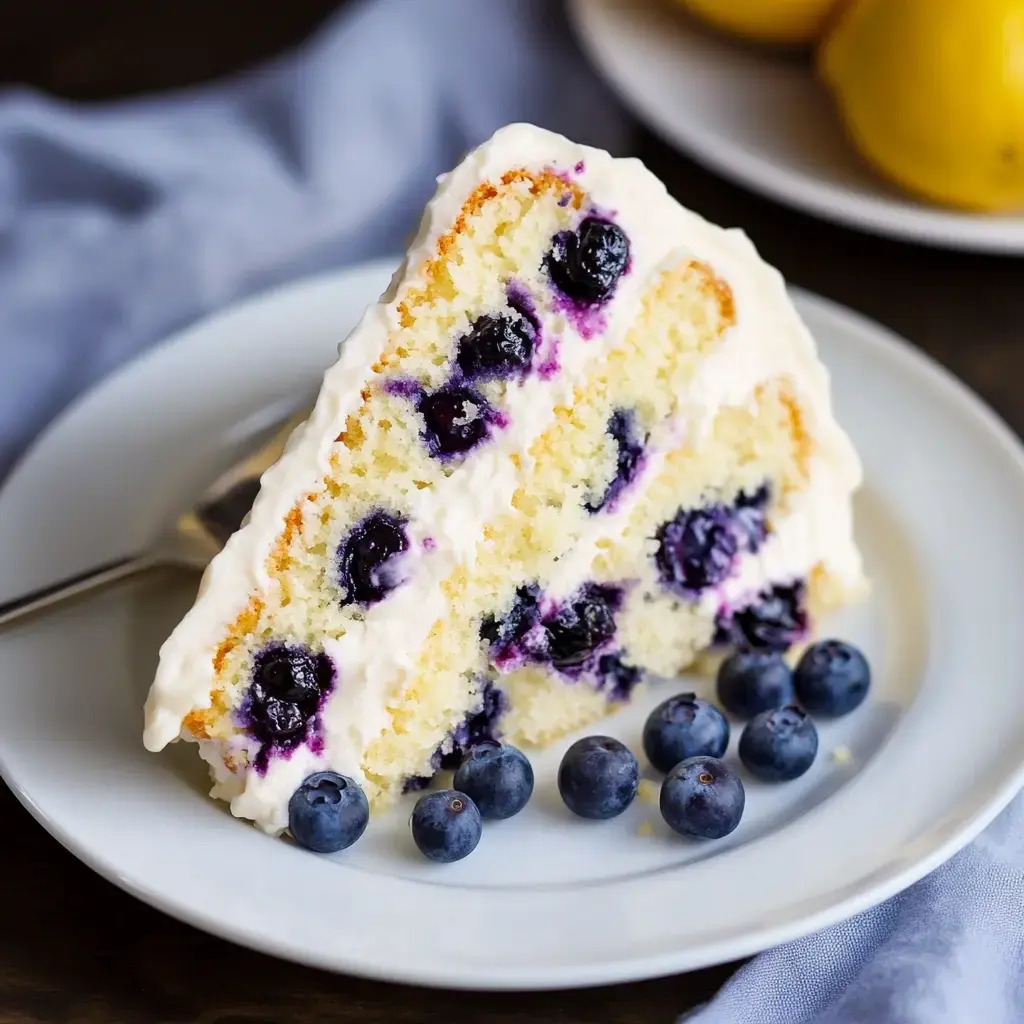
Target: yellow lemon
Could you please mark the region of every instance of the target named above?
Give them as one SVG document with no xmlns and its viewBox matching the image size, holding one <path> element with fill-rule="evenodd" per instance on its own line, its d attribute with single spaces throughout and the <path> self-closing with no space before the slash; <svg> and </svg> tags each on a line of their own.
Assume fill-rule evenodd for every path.
<svg viewBox="0 0 1024 1024">
<path fill-rule="evenodd" d="M 888 178 L 923 197 L 956 207 L 992 211 L 1024 206 L 1024 0 L 849 0 L 817 54 L 820 73 L 832 91 L 849 135 L 863 156 Z"/>
<path fill-rule="evenodd" d="M 818 38 L 832 9 L 836 7 L 838 0 L 675 0 L 707 23 L 723 30 L 756 41 L 777 44 L 803 44 L 812 42 Z"/>
</svg>

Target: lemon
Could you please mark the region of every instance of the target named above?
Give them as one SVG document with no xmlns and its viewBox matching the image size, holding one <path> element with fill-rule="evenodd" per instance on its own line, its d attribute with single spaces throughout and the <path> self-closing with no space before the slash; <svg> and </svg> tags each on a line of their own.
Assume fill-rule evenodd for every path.
<svg viewBox="0 0 1024 1024">
<path fill-rule="evenodd" d="M 723 30 L 756 41 L 777 44 L 802 44 L 812 42 L 818 38 L 829 14 L 836 5 L 838 0 L 675 0 L 707 23 Z"/>
<path fill-rule="evenodd" d="M 888 178 L 921 197 L 956 207 L 994 212 L 1024 205 L 1024 0 L 849 0 L 818 52 L 819 72 L 833 93 L 849 135 L 863 156 Z"/>
</svg>

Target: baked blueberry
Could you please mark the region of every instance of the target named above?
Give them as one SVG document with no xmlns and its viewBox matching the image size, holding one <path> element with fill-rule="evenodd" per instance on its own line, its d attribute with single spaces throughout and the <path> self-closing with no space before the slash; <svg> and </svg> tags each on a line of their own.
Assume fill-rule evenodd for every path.
<svg viewBox="0 0 1024 1024">
<path fill-rule="evenodd" d="M 610 702 L 624 701 L 628 700 L 634 688 L 640 681 L 643 674 L 641 669 L 624 662 L 620 653 L 609 653 L 601 656 L 598 662 L 597 673 L 597 685 Z"/>
<path fill-rule="evenodd" d="M 678 833 L 695 838 L 719 839 L 733 832 L 740 822 L 745 804 L 745 791 L 741 778 L 726 764 L 713 756 L 693 756 L 674 766 L 663 781 L 660 793 L 660 810 L 665 821 Z"/>
<path fill-rule="evenodd" d="M 799 708 L 792 705 L 760 713 L 749 722 L 741 735 L 738 751 L 741 762 L 755 776 L 766 781 L 788 781 L 803 775 L 812 765 L 818 751 L 818 736 L 813 721 Z"/>
<path fill-rule="evenodd" d="M 759 550 L 767 535 L 766 510 L 770 496 L 768 485 L 763 485 L 751 494 L 741 493 L 735 501 L 733 512 L 734 523 L 741 549 L 754 552 Z"/>
<path fill-rule="evenodd" d="M 692 596 L 723 581 L 732 572 L 738 549 L 738 543 L 728 510 L 719 504 L 691 510 L 681 509 L 674 518 L 660 526 L 657 535 L 659 545 L 655 558 L 663 582 L 673 590 L 686 596 Z"/>
<path fill-rule="evenodd" d="M 481 316 L 474 321 L 469 332 L 459 340 L 456 358 L 457 365 L 467 379 L 509 378 L 526 371 L 530 365 L 536 341 L 537 327 L 533 320 L 523 315 L 494 314 Z"/>
<path fill-rule="evenodd" d="M 246 705 L 247 730 L 267 748 L 274 746 L 289 748 L 296 746 L 306 738 L 310 721 L 317 712 L 321 698 L 330 686 L 333 675 L 330 661 L 325 654 L 315 654 L 306 647 L 280 644 L 268 647 L 256 655 Z"/>
<path fill-rule="evenodd" d="M 483 742 L 496 740 L 499 734 L 499 720 L 508 708 L 508 702 L 503 692 L 490 681 L 485 681 L 479 692 L 479 703 L 453 732 L 449 752 L 436 752 L 437 767 L 441 769 L 455 769 L 460 765 L 466 752 L 474 746 Z"/>
<path fill-rule="evenodd" d="M 866 697 L 871 681 L 870 667 L 862 652 L 852 645 L 836 639 L 828 639 L 811 645 L 801 657 L 794 674 L 796 694 L 802 706 L 808 711 L 833 716 L 844 715 L 859 706 Z"/>
<path fill-rule="evenodd" d="M 515 653 L 513 649 L 540 620 L 539 602 L 541 594 L 540 590 L 535 584 L 518 588 L 511 607 L 507 613 L 500 619 L 488 615 L 483 621 L 480 629 L 481 638 L 490 645 L 492 658 L 500 660 Z"/>
<path fill-rule="evenodd" d="M 607 507 L 615 501 L 634 479 L 641 466 L 643 453 L 643 445 L 634 439 L 635 428 L 633 415 L 627 410 L 616 410 L 610 418 L 606 430 L 616 443 L 616 467 L 614 476 L 601 497 L 597 502 L 588 502 L 585 506 L 589 512 L 596 513 Z"/>
<path fill-rule="evenodd" d="M 409 545 L 404 520 L 378 510 L 370 515 L 356 526 L 340 545 L 338 555 L 338 582 L 345 595 L 342 604 L 357 602 L 368 606 L 382 600 L 402 581 L 397 569 L 397 558 L 407 550 Z"/>
<path fill-rule="evenodd" d="M 308 776 L 290 798 L 288 808 L 290 831 L 297 844 L 316 853 L 332 853 L 348 848 L 361 837 L 367 826 L 369 818 L 369 808 L 367 799 L 361 788 L 351 779 L 334 772 L 324 771 Z"/>
<path fill-rule="evenodd" d="M 794 699 L 793 673 L 779 652 L 766 650 L 737 650 L 728 656 L 719 667 L 717 675 L 717 695 L 720 703 L 730 712 L 745 719 L 764 711 L 790 704 Z"/>
<path fill-rule="evenodd" d="M 417 801 L 410 820 L 412 836 L 417 847 L 428 859 L 441 863 L 451 863 L 465 858 L 477 847 L 481 836 L 482 828 L 480 812 L 470 797 L 455 790 L 444 790 L 426 794 Z"/>
<path fill-rule="evenodd" d="M 585 218 L 576 230 L 561 232 L 555 236 L 547 258 L 549 273 L 556 286 L 567 296 L 579 302 L 590 304 L 608 299 L 629 263 L 629 241 L 622 229 L 608 220 L 592 216 Z"/>
<path fill-rule="evenodd" d="M 745 608 L 735 612 L 727 628 L 728 640 L 739 648 L 785 651 L 805 634 L 807 626 L 807 617 L 803 605 L 804 586 L 800 583 L 787 586 L 774 586 Z"/>
<path fill-rule="evenodd" d="M 544 621 L 550 660 L 554 667 L 563 671 L 579 668 L 606 642 L 613 636 L 615 631 L 614 610 L 618 606 L 620 596 L 616 589 L 588 583 L 580 592 L 578 596 L 558 610 L 553 617 Z"/>
<path fill-rule="evenodd" d="M 607 736 L 593 736 L 578 740 L 569 747 L 561 761 L 557 779 L 559 792 L 567 807 L 580 817 L 599 820 L 612 818 L 622 813 L 636 797 L 639 781 L 639 766 L 636 757 L 619 741 Z"/>
<path fill-rule="evenodd" d="M 440 456 L 452 456 L 467 452 L 487 437 L 492 411 L 486 399 L 473 389 L 465 386 L 445 386 L 422 397 L 417 407 L 424 420 L 424 436 L 431 453 Z"/>
<path fill-rule="evenodd" d="M 534 790 L 534 774 L 530 761 L 517 748 L 491 740 L 483 740 L 469 750 L 454 776 L 454 785 L 457 790 L 470 796 L 484 819 L 505 819 L 513 816 L 524 808 Z"/>
<path fill-rule="evenodd" d="M 728 746 L 730 731 L 728 722 L 718 709 L 704 700 L 697 699 L 694 693 L 683 693 L 669 698 L 656 707 L 647 718 L 642 735 L 644 752 L 653 767 L 664 774 L 685 759 L 701 756 L 717 758 L 723 756 Z"/>
</svg>

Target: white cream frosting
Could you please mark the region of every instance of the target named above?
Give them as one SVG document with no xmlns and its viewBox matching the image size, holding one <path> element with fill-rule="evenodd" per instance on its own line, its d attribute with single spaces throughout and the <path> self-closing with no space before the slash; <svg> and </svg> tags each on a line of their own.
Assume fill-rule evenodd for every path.
<svg viewBox="0 0 1024 1024">
<path fill-rule="evenodd" d="M 510 423 L 436 489 L 420 491 L 409 513 L 416 546 L 428 535 L 435 547 L 420 551 L 414 578 L 368 612 L 365 621 L 324 647 L 345 674 L 322 713 L 324 755 L 300 746 L 289 759 L 274 759 L 265 775 L 234 776 L 224 770 L 210 740 L 200 747 L 215 769 L 214 795 L 231 800 L 233 812 L 275 832 L 286 825 L 288 798 L 307 773 L 326 763 L 359 780 L 362 751 L 386 724 L 385 696 L 411 670 L 413 657 L 444 608 L 439 585 L 456 565 L 470 561 L 484 524 L 508 509 L 521 477 L 531 469 L 522 453 L 551 422 L 553 406 L 586 377 L 589 364 L 622 340 L 653 277 L 666 265 L 688 255 L 708 263 L 733 289 L 737 320 L 719 347 L 702 364 L 684 405 L 685 421 L 709 427 L 721 406 L 749 402 L 759 384 L 783 374 L 789 376 L 818 449 L 809 485 L 757 555 L 745 557 L 727 586 L 739 594 L 770 578 L 803 575 L 818 561 L 853 589 L 862 577 L 849 514 L 849 496 L 861 478 L 855 451 L 832 417 L 827 375 L 776 271 L 764 264 L 742 232 L 717 228 L 677 204 L 638 160 L 620 160 L 531 126 L 513 125 L 503 129 L 442 179 L 407 255 L 380 302 L 370 307 L 341 347 L 338 361 L 329 369 L 310 419 L 291 436 L 283 458 L 266 472 L 250 518 L 208 567 L 195 604 L 162 647 L 157 675 L 146 703 L 144 745 L 155 751 L 182 735 L 182 720 L 192 709 L 208 707 L 214 679 L 212 652 L 253 591 L 268 589 L 267 560 L 289 510 L 327 474 L 332 446 L 357 406 L 368 369 L 399 325 L 394 299 L 407 274 L 415 278 L 473 190 L 483 181 L 499 179 L 510 168 L 570 170 L 582 162 L 576 181 L 602 209 L 610 210 L 631 241 L 632 271 L 622 278 L 606 311 L 606 330 L 583 344 L 563 344 L 560 372 L 550 382 L 532 377 L 506 394 Z M 569 587 L 586 571 L 598 540 L 622 531 L 631 508 L 628 496 L 613 513 L 595 518 L 590 533 L 563 562 L 552 588 Z M 574 339 L 574 327 L 563 315 L 546 316 L 543 330 Z M 507 456 L 519 451 L 522 469 L 516 470 Z"/>
</svg>

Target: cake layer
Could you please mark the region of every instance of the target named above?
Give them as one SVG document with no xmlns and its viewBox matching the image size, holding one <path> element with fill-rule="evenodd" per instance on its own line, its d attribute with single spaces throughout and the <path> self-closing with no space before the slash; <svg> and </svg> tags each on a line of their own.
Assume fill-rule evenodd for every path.
<svg viewBox="0 0 1024 1024">
<path fill-rule="evenodd" d="M 287 799 L 307 774 L 326 767 L 355 778 L 378 803 L 416 785 L 478 735 L 503 733 L 521 742 L 546 742 L 626 701 L 644 673 L 673 674 L 713 642 L 788 646 L 807 629 L 808 603 L 842 601 L 863 583 L 850 522 L 850 496 L 859 479 L 858 460 L 830 414 L 827 378 L 778 278 L 740 233 L 718 230 L 678 205 L 637 161 L 620 161 L 525 125 L 500 132 L 442 182 L 409 254 L 386 293 L 342 347 L 310 418 L 266 477 L 249 521 L 208 569 L 195 606 L 165 645 L 147 708 L 146 742 L 153 750 L 178 737 L 197 740 L 234 812 L 274 832 L 285 827 Z"/>
</svg>

